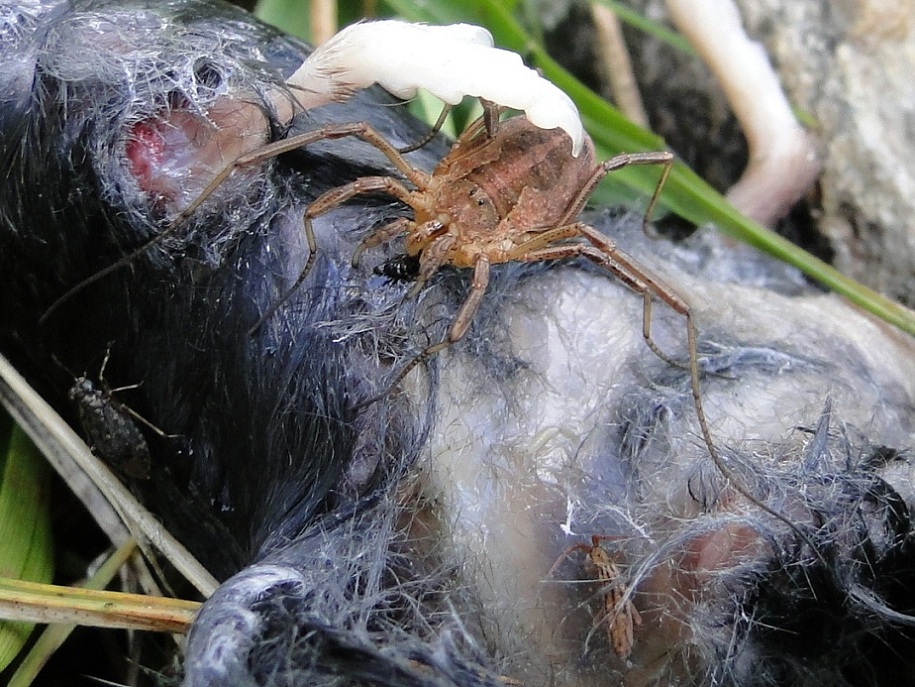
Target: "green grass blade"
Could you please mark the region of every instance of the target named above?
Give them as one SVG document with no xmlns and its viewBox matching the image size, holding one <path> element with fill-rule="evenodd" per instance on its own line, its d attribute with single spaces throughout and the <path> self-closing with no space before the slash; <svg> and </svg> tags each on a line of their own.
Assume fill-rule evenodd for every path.
<svg viewBox="0 0 915 687">
<path fill-rule="evenodd" d="M 53 574 L 53 546 L 50 524 L 48 487 L 49 483 L 49 472 L 43 458 L 21 429 L 12 425 L 4 413 L 0 425 L 0 434 L 6 439 L 0 448 L 0 549 L 0 576 L 40 582 L 49 582 Z M 0 671 L 15 659 L 30 635 L 34 624 L 21 622 L 0 621 Z"/>
<path fill-rule="evenodd" d="M 285 32 L 307 41 L 311 35 L 310 13 L 308 5 L 297 0 L 293 1 L 287 0 L 258 0 L 253 13 L 261 20 L 267 23 L 280 28 Z"/>
<path fill-rule="evenodd" d="M 472 1 L 468 2 L 460 2 L 453 0 L 442 0 L 430 3 L 413 0 L 384 0 L 383 4 L 394 14 L 406 20 L 414 22 L 423 22 L 435 24 L 449 24 L 466 22 L 481 23 L 467 17 L 473 15 L 476 3 Z"/>
</svg>

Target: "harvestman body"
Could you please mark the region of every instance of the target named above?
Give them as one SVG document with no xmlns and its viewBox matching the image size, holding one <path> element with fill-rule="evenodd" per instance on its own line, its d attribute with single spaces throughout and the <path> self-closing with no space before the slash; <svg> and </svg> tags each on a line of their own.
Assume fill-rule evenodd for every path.
<svg viewBox="0 0 915 687">
<path fill-rule="evenodd" d="M 628 287 L 644 297 L 643 336 L 650 349 L 664 361 L 676 364 L 655 345 L 650 333 L 652 297 L 656 297 L 685 317 L 692 393 L 702 433 L 710 452 L 718 461 L 701 404 L 696 334 L 689 305 L 671 288 L 617 248 L 609 238 L 576 218 L 596 186 L 608 173 L 630 165 L 663 165 L 660 179 L 644 216 L 646 225 L 674 160 L 670 152 L 623 153 L 601 163 L 595 163 L 593 146 L 586 136 L 582 154 L 572 157 L 570 137 L 561 129 L 543 129 L 533 125 L 522 115 L 499 122 L 499 109 L 487 102 L 487 114 L 468 127 L 431 174 L 413 167 L 398 149 L 366 123 L 332 125 L 268 146 L 236 164 L 250 164 L 320 140 L 356 136 L 383 152 L 411 186 L 392 176 L 367 176 L 322 194 L 305 210 L 304 229 L 310 252 L 305 266 L 290 290 L 255 324 L 255 329 L 268 319 L 302 283 L 314 264 L 317 247 L 311 220 L 361 194 L 385 192 L 414 209 L 414 219 L 399 218 L 372 233 L 359 244 L 352 258 L 355 266 L 365 250 L 404 236 L 406 256 L 418 258 L 419 272 L 414 295 L 437 270 L 445 265 L 474 269 L 470 291 L 443 340 L 428 347 L 397 374 L 392 386 L 400 382 L 415 366 L 463 338 L 489 285 L 490 265 L 514 261 L 532 262 L 584 257 L 608 270 Z M 204 200 L 201 196 L 182 215 L 190 215 Z M 213 189 L 232 171 L 230 167 L 213 182 Z"/>
<path fill-rule="evenodd" d="M 696 330 L 689 305 L 676 292 L 619 249 L 611 239 L 576 218 L 596 186 L 608 173 L 632 165 L 659 165 L 663 168 L 643 219 L 645 229 L 675 159 L 670 152 L 621 153 L 599 164 L 594 161 L 593 144 L 585 134 L 581 154 L 573 156 L 570 138 L 562 129 L 542 129 L 522 115 L 499 121 L 500 107 L 484 101 L 486 114 L 466 129 L 431 174 L 412 167 L 399 150 L 367 123 L 331 125 L 270 145 L 228 167 L 183 215 L 187 217 L 238 164 L 250 164 L 317 141 L 355 136 L 382 151 L 411 186 L 392 176 L 366 176 L 320 195 L 306 210 L 303 223 L 310 252 L 304 268 L 291 289 L 260 318 L 254 330 L 266 321 L 302 283 L 314 264 L 317 247 L 311 220 L 360 195 L 380 192 L 390 194 L 414 210 L 414 219 L 399 218 L 375 231 L 361 242 L 353 254 L 354 266 L 365 250 L 404 236 L 406 257 L 419 259 L 419 275 L 411 295 L 417 293 L 429 278 L 442 266 L 474 269 L 469 293 L 442 341 L 432 344 L 401 369 L 385 392 L 358 404 L 360 408 L 385 398 L 415 366 L 460 340 L 466 334 L 488 286 L 491 263 L 532 262 L 584 257 L 602 267 L 643 298 L 643 338 L 649 348 L 666 363 L 682 366 L 660 350 L 651 337 L 651 309 L 654 296 L 685 318 L 690 386 L 701 435 L 716 468 L 737 493 L 793 530 L 817 555 L 822 556 L 810 537 L 786 516 L 759 500 L 720 457 L 710 433 L 702 404 Z"/>
</svg>

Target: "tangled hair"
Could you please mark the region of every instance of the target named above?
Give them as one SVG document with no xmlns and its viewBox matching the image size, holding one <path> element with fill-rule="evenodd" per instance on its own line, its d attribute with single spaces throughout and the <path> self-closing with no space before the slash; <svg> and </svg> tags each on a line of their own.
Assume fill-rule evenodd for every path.
<svg viewBox="0 0 915 687">
<path fill-rule="evenodd" d="M 443 268 L 417 298 L 408 300 L 410 268 L 392 246 L 373 248 L 361 267 L 350 265 L 355 246 L 373 229 L 408 211 L 386 197 L 364 196 L 316 219 L 317 260 L 304 285 L 260 329 L 250 330 L 296 279 L 309 253 L 302 235 L 302 212 L 318 195 L 362 175 L 392 173 L 386 158 L 359 140 L 327 141 L 236 172 L 189 220 L 120 268 L 71 295 L 39 321 L 63 293 L 159 236 L 222 165 L 206 158 L 209 141 L 228 147 L 246 136 L 276 139 L 332 122 L 367 121 L 399 147 L 427 133 L 388 94 L 370 89 L 347 101 L 279 118 L 275 99 L 310 49 L 226 5 L 200 0 L 172 0 L 151 6 L 138 0 L 33 1 L 0 7 L 0 91 L 0 161 L 8 174 L 0 198 L 0 348 L 74 425 L 78 416 L 67 396 L 76 375 L 104 376 L 123 403 L 163 431 L 143 433 L 150 450 L 149 474 L 133 475 L 112 455 L 102 456 L 223 584 L 203 606 L 188 640 L 184 678 L 186 685 L 358 685 L 479 687 L 512 684 L 602 684 L 617 677 L 630 685 L 892 685 L 911 682 L 915 601 L 911 470 L 915 396 L 905 349 L 842 305 L 820 303 L 797 278 L 754 258 L 716 262 L 714 240 L 703 233 L 678 248 L 648 242 L 631 214 L 601 210 L 588 219 L 650 265 L 663 263 L 700 315 L 703 394 L 716 442 L 742 489 L 718 473 L 698 437 L 688 372 L 650 355 L 641 340 L 642 301 L 591 265 L 498 265 L 470 332 L 445 358 L 434 358 L 400 392 L 371 405 L 404 363 L 445 333 L 467 293 L 466 274 Z M 618 588 L 642 613 L 629 660 L 614 654 L 603 636 L 608 620 L 600 611 L 613 583 L 600 585 L 579 556 L 562 553 L 591 533 L 605 537 L 621 574 Z M 652 331 L 665 352 L 683 350 L 683 318 L 658 307 Z M 440 137 L 410 156 L 413 165 L 430 170 L 448 147 Z"/>
</svg>

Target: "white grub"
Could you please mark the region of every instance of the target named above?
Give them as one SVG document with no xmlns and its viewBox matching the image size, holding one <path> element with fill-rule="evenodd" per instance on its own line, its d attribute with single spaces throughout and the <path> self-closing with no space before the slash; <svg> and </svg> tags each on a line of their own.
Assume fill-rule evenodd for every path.
<svg viewBox="0 0 915 687">
<path fill-rule="evenodd" d="M 348 97 L 353 91 L 377 84 L 401 98 L 413 98 L 421 87 L 450 105 L 458 104 L 464 96 L 475 96 L 524 112 L 532 123 L 543 129 L 562 128 L 572 138 L 572 154 L 577 157 L 583 145 L 584 134 L 580 116 L 573 102 L 562 90 L 525 65 L 518 54 L 493 47 L 492 36 L 483 28 L 467 24 L 436 26 L 409 23 L 396 20 L 356 23 L 344 29 L 315 51 L 288 80 L 300 105 L 305 109 Z"/>
<path fill-rule="evenodd" d="M 684 33 L 703 58 L 718 80 L 746 136 L 750 153 L 748 165 L 740 179 L 727 193 L 728 200 L 743 213 L 765 225 L 769 225 L 782 216 L 803 194 L 817 177 L 821 168 L 816 138 L 799 126 L 763 47 L 749 38 L 744 30 L 738 10 L 731 0 L 667 0 L 668 11 L 679 30 Z"/>
</svg>

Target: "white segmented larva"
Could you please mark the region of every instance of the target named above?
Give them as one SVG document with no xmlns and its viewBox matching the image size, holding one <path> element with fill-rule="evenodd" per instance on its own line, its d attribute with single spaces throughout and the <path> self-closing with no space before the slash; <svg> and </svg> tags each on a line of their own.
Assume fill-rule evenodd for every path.
<svg viewBox="0 0 915 687">
<path fill-rule="evenodd" d="M 465 96 L 475 96 L 524 112 L 533 124 L 543 129 L 562 128 L 572 139 L 572 154 L 577 157 L 583 144 L 584 133 L 579 113 L 571 99 L 559 88 L 525 65 L 518 54 L 493 47 L 492 35 L 481 27 L 465 24 L 438 26 L 407 23 L 396 19 L 354 24 L 344 29 L 315 51 L 288 80 L 300 104 L 306 108 L 349 97 L 353 91 L 376 83 L 399 97 L 412 98 L 421 87 L 448 104 L 457 104 Z"/>
</svg>

